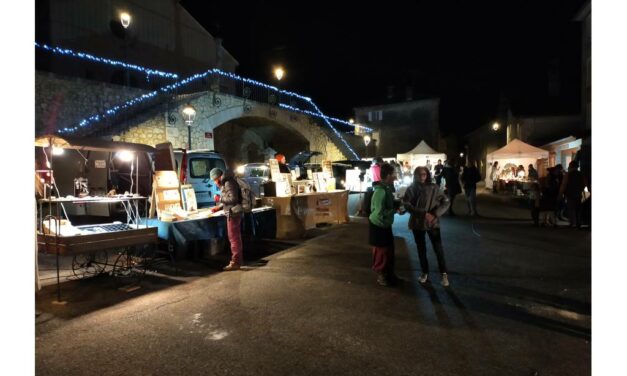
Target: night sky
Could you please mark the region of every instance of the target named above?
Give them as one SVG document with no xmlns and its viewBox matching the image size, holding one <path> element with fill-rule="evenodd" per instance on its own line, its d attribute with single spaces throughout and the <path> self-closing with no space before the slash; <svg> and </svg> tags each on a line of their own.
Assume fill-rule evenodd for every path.
<svg viewBox="0 0 627 376">
<path fill-rule="evenodd" d="M 451 133 L 461 136 L 497 117 L 500 98 L 507 98 L 517 115 L 579 114 L 580 86 L 581 24 L 572 20 L 584 0 L 552 1 L 427 1 L 413 2 L 387 1 L 371 3 L 349 2 L 353 7 L 338 8 L 339 1 L 278 2 L 264 1 L 247 2 L 182 0 L 181 4 L 210 32 L 223 38 L 225 48 L 241 63 L 236 73 L 267 82 L 274 82 L 271 72 L 273 64 L 281 64 L 288 70 L 281 86 L 312 98 L 326 114 L 346 118 L 352 117 L 354 107 L 387 103 L 388 85 L 394 85 L 398 102 L 404 100 L 405 86 L 413 86 L 413 99 L 441 97 L 440 126 L 444 134 Z M 549 84 L 551 80 L 558 83 L 557 89 L 550 93 Z"/>
</svg>

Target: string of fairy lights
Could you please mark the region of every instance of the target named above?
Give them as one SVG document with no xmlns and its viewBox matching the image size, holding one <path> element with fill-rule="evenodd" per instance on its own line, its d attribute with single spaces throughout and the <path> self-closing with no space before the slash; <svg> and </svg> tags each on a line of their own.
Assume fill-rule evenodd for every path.
<svg viewBox="0 0 627 376">
<path fill-rule="evenodd" d="M 315 111 L 311 111 L 283 103 L 279 103 L 280 108 L 322 119 L 324 122 L 355 157 L 359 158 L 357 154 L 336 128 L 330 122 L 335 122 L 368 132 L 373 132 L 370 128 L 325 115 L 311 99 L 294 92 L 283 90 L 271 85 L 235 74 L 217 69 L 211 69 L 204 72 L 192 75 L 180 81 L 175 82 L 128 100 L 121 104 L 111 107 L 102 113 L 93 115 L 79 121 L 75 127 L 66 127 L 59 130 L 60 134 L 70 134 L 87 127 L 94 123 L 114 116 L 120 111 L 130 108 L 153 98 L 160 94 L 165 94 L 176 90 L 184 86 L 212 75 L 223 77 L 240 82 L 246 85 L 254 86 L 273 91 L 281 95 L 295 98 L 303 101 Z M 134 70 L 144 73 L 148 76 L 153 75 L 166 78 L 178 78 L 178 75 L 123 62 L 95 56 L 90 54 L 57 47 L 53 47 L 35 42 L 35 46 L 54 54 L 68 56 L 93 62 L 102 63 Z"/>
</svg>

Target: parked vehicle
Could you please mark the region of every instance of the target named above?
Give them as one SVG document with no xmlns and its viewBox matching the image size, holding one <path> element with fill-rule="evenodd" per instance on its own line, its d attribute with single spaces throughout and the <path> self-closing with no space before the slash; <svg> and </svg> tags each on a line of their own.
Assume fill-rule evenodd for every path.
<svg viewBox="0 0 627 376">
<path fill-rule="evenodd" d="M 236 174 L 244 180 L 250 185 L 251 189 L 257 197 L 261 197 L 262 189 L 263 184 L 270 179 L 270 169 L 268 164 L 264 163 L 250 163 L 243 165 L 239 166 L 236 170 Z"/>
<path fill-rule="evenodd" d="M 220 190 L 210 178 L 209 172 L 216 167 L 226 171 L 226 163 L 222 155 L 214 151 L 204 150 L 193 150 L 187 152 L 187 167 L 185 173 L 188 184 L 193 185 L 196 196 L 198 207 L 206 207 L 215 205 L 214 196 L 220 194 Z M 175 155 L 176 167 L 177 172 L 180 177 L 180 168 L 183 155 L 183 151 L 175 150 L 174 155 Z"/>
</svg>

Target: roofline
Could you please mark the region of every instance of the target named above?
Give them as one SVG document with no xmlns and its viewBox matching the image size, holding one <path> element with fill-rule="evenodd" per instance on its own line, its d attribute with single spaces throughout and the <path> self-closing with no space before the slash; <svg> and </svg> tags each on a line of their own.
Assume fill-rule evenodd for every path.
<svg viewBox="0 0 627 376">
<path fill-rule="evenodd" d="M 417 104 L 423 102 L 438 102 L 439 104 L 440 98 L 438 97 L 434 98 L 429 98 L 407 101 L 390 103 L 386 104 L 373 105 L 369 106 L 353 107 L 354 111 L 367 109 L 384 108 L 403 105 L 406 104 Z"/>
<path fill-rule="evenodd" d="M 573 21 L 577 21 L 580 22 L 584 20 L 587 16 L 591 14 L 591 2 L 590 0 L 581 6 L 581 7 L 574 16 Z"/>
</svg>

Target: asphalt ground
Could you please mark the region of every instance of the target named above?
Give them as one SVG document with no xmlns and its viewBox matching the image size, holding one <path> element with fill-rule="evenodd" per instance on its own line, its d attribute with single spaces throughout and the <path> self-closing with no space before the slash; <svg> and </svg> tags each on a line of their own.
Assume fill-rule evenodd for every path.
<svg viewBox="0 0 627 376">
<path fill-rule="evenodd" d="M 508 196 L 481 194 L 478 201 L 479 218 L 467 217 L 462 195 L 455 204 L 459 216 L 442 218 L 443 243 L 449 270 L 451 287 L 441 287 L 434 253 L 429 249 L 431 282 L 421 286 L 416 279 L 420 270 L 414 242 L 407 228 L 408 215 L 395 217 L 397 273 L 404 281 L 396 288 L 378 286 L 375 282 L 365 220 L 354 217 L 350 224 L 319 229 L 302 243 L 284 245 L 257 257 L 248 257 L 245 269 L 234 272 L 218 272 L 215 266 L 197 262 L 181 262 L 178 276 L 167 266 L 146 276 L 139 291 L 120 291 L 112 277 L 63 281 L 64 306 L 51 304 L 55 297 L 54 284 L 47 283 L 36 295 L 36 369 L 38 375 L 341 375 L 589 375 L 591 371 L 591 266 L 590 231 L 565 228 L 533 228 L 528 210 Z"/>
</svg>

